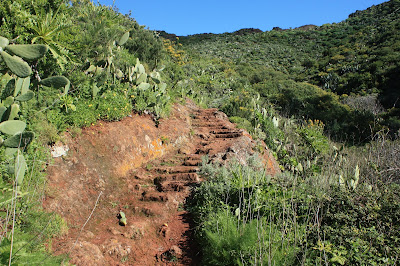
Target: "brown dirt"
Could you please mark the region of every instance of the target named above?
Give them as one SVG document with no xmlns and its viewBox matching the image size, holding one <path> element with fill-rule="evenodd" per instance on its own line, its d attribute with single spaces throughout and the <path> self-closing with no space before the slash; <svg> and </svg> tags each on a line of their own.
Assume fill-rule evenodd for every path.
<svg viewBox="0 0 400 266">
<path fill-rule="evenodd" d="M 194 240 L 190 214 L 182 208 L 190 192 L 191 187 L 202 181 L 197 172 L 203 156 L 208 155 L 208 160 L 223 163 L 235 158 L 243 162 L 246 155 L 254 153 L 255 148 L 263 151 L 262 158 L 269 173 L 273 175 L 280 170 L 264 144 L 253 141 L 247 132 L 236 128 L 234 124 L 230 123 L 225 114 L 215 109 L 200 109 L 189 101 L 184 105 L 175 105 L 170 118 L 161 121 L 157 128 L 149 116 L 134 115 L 121 121 L 112 123 L 100 122 L 94 126 L 84 129 L 80 136 L 73 138 L 67 135 L 65 142 L 70 148 L 68 156 L 56 158 L 54 164 L 48 168 L 48 190 L 44 204 L 45 209 L 59 214 L 68 222 L 69 229 L 66 235 L 53 239 L 52 248 L 54 254 L 68 254 L 73 264 L 80 265 L 199 265 L 199 250 Z M 118 215 L 121 210 L 126 216 L 127 222 L 126 226 L 121 225 Z"/>
</svg>

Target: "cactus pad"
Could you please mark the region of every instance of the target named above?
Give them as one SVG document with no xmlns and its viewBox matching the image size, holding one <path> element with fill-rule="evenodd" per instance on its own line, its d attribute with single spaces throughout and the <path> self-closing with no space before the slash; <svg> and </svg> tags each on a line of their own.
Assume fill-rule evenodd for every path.
<svg viewBox="0 0 400 266">
<path fill-rule="evenodd" d="M 23 185 L 22 184 L 27 166 L 24 156 L 21 154 L 20 154 L 16 157 L 14 167 L 14 173 L 16 177 L 17 182 L 17 186 Z"/>
<path fill-rule="evenodd" d="M 5 48 L 8 51 L 26 60 L 37 60 L 41 58 L 47 53 L 48 49 L 49 48 L 45 45 L 41 44 L 30 44 L 28 45 L 23 44 L 19 45 L 10 45 Z"/>
<path fill-rule="evenodd" d="M 0 51 L 2 58 L 6 64 L 9 69 L 16 75 L 19 77 L 24 78 L 29 76 L 32 72 L 30 66 L 18 56 L 12 56 L 7 53 L 3 51 Z"/>
<path fill-rule="evenodd" d="M 129 38 L 130 34 L 129 35 L 129 31 L 123 34 L 123 35 L 118 42 L 118 45 L 122 46 L 123 45 L 126 43 Z"/>
<path fill-rule="evenodd" d="M 4 49 L 9 43 L 9 40 L 7 38 L 0 36 L 0 48 Z"/>
<path fill-rule="evenodd" d="M 10 120 L 0 123 L 0 131 L 3 133 L 10 135 L 15 135 L 15 134 L 23 132 L 26 126 L 26 123 L 22 121 L 16 120 Z"/>
<path fill-rule="evenodd" d="M 33 132 L 27 131 L 28 132 L 19 133 L 5 140 L 3 144 L 4 144 L 5 147 L 14 148 L 25 147 L 30 144 L 34 137 L 35 136 Z"/>
<path fill-rule="evenodd" d="M 40 83 L 40 84 L 45 86 L 48 87 L 58 88 L 62 88 L 70 84 L 70 82 L 66 77 L 62 76 L 54 76 L 42 80 Z"/>
</svg>

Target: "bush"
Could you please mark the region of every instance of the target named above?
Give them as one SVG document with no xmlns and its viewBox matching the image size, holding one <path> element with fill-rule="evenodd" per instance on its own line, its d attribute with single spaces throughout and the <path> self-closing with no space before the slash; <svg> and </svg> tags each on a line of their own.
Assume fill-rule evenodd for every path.
<svg viewBox="0 0 400 266">
<path fill-rule="evenodd" d="M 101 96 L 99 100 L 97 109 L 99 114 L 102 119 L 109 121 L 115 121 L 120 120 L 130 114 L 132 110 L 132 105 L 130 99 L 123 94 L 118 92 L 112 91 L 108 91 Z"/>
</svg>

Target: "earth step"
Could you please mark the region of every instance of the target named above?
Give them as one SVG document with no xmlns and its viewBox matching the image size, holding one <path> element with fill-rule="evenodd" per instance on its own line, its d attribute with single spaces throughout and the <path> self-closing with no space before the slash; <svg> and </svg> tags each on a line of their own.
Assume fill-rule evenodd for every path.
<svg viewBox="0 0 400 266">
<path fill-rule="evenodd" d="M 168 196 L 163 193 L 155 192 L 143 192 L 142 195 L 142 201 L 151 201 L 164 202 L 168 201 Z"/>
<path fill-rule="evenodd" d="M 218 130 L 213 130 L 209 132 L 212 134 L 222 134 L 237 133 L 241 133 L 242 135 L 243 131 L 244 130 L 238 129 L 216 129 Z"/>
<path fill-rule="evenodd" d="M 202 146 L 206 146 L 210 144 L 210 142 L 208 141 L 201 141 L 200 144 Z"/>
<path fill-rule="evenodd" d="M 206 140 L 210 138 L 210 134 L 199 133 L 195 135 L 202 139 Z"/>
<path fill-rule="evenodd" d="M 199 178 L 197 173 L 179 173 L 177 174 L 169 174 L 161 175 L 154 179 L 154 184 L 157 186 L 163 182 L 168 181 L 199 181 Z"/>
<path fill-rule="evenodd" d="M 197 110 L 194 112 L 199 113 L 211 113 L 209 112 L 213 113 L 218 111 L 218 109 L 216 108 L 211 108 L 207 109 Z"/>
<path fill-rule="evenodd" d="M 189 190 L 189 185 L 193 185 L 198 183 L 199 182 L 190 181 L 192 182 L 184 181 L 165 181 L 167 182 L 163 182 L 160 187 L 160 192 L 169 192 L 173 191 L 177 192 L 181 192 Z"/>
<path fill-rule="evenodd" d="M 197 127 L 210 127 L 221 128 L 225 126 L 225 123 L 211 122 L 205 122 L 203 123 L 193 123 L 192 126 Z"/>
<path fill-rule="evenodd" d="M 198 160 L 189 159 L 191 160 L 186 160 L 183 164 L 183 165 L 188 166 L 200 166 L 202 164 L 202 160 L 200 159 L 196 159 Z"/>
<path fill-rule="evenodd" d="M 174 167 L 161 167 L 156 169 L 156 171 L 163 173 L 175 174 L 178 173 L 195 173 L 199 171 L 199 168 L 194 166 L 176 166 Z"/>
<path fill-rule="evenodd" d="M 191 120 L 196 121 L 202 121 L 206 120 L 208 121 L 216 118 L 214 117 L 212 117 L 204 115 L 198 115 L 196 116 Z"/>
<path fill-rule="evenodd" d="M 190 159 L 195 160 L 201 160 L 203 156 L 198 154 L 188 154 L 186 155 L 187 159 L 188 160 L 192 160 Z"/>
<path fill-rule="evenodd" d="M 222 125 L 213 127 L 203 126 L 197 126 L 197 128 L 205 128 L 203 129 L 207 128 L 208 129 L 208 133 L 212 133 L 212 131 L 219 130 L 232 130 L 232 128 L 227 127 L 226 124 Z"/>
<path fill-rule="evenodd" d="M 237 138 L 243 135 L 244 134 L 240 132 L 238 133 L 231 133 L 217 134 L 216 133 L 215 138 Z"/>
<path fill-rule="evenodd" d="M 196 154 L 202 155 L 203 156 L 209 154 L 209 150 L 210 152 L 211 148 L 199 148 L 201 149 L 197 149 Z"/>
</svg>

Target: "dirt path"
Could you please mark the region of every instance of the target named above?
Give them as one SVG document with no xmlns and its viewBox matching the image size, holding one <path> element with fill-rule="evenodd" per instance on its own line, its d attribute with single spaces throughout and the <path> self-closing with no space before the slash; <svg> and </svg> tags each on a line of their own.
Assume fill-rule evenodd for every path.
<svg viewBox="0 0 400 266">
<path fill-rule="evenodd" d="M 52 250 L 57 254 L 69 254 L 72 263 L 79 265 L 199 265 L 200 258 L 199 249 L 193 239 L 193 227 L 189 213 L 184 210 L 185 200 L 189 196 L 191 187 L 202 181 L 198 173 L 203 156 L 207 155 L 209 161 L 217 161 L 223 163 L 233 158 L 243 160 L 246 154 L 253 153 L 256 144 L 246 132 L 235 127 L 222 112 L 215 109 L 200 109 L 188 102 L 185 106 L 177 106 L 170 118 L 162 122 L 157 129 L 149 118 L 137 117 L 88 129 L 77 139 L 69 139 L 70 155 L 62 159 L 57 159 L 54 166 L 49 167 L 49 191 L 43 206 L 50 211 L 55 211 L 65 218 L 69 226 L 68 234 L 53 240 Z M 266 149 L 263 158 L 270 173 L 274 174 L 279 170 Z M 119 215 L 121 211 L 126 217 L 126 226 Z M 132 140 L 130 133 L 135 135 L 136 143 Z M 136 133 L 131 131 L 141 125 Z M 123 136 L 130 140 L 126 143 Z"/>
</svg>

